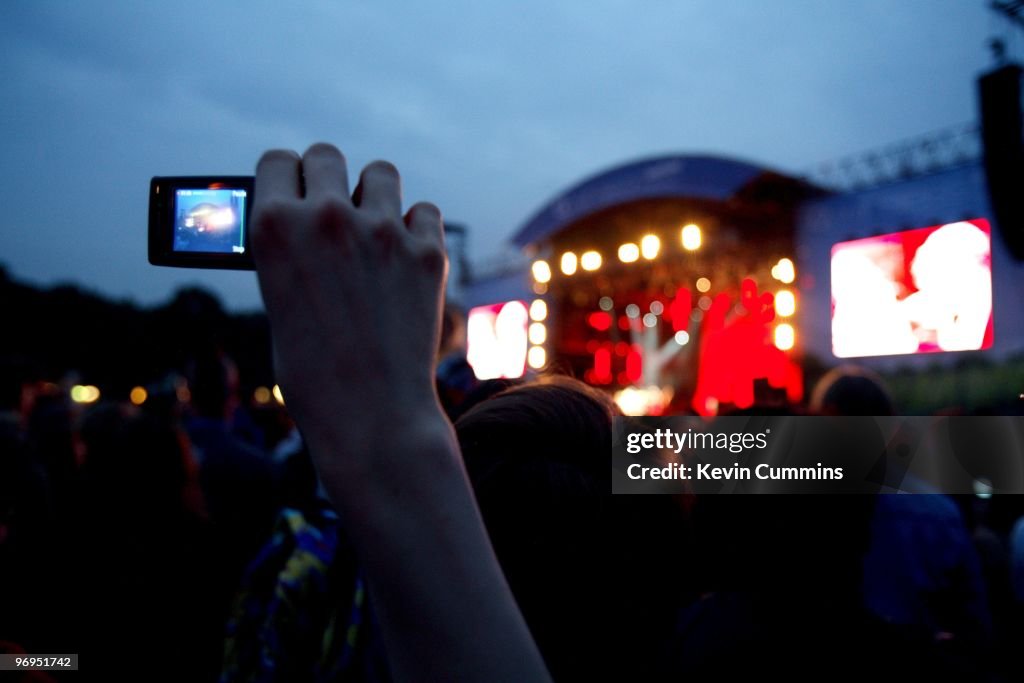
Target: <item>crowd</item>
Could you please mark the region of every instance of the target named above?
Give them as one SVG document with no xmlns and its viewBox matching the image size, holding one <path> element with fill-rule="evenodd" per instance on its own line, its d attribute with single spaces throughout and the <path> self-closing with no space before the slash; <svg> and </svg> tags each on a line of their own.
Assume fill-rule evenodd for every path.
<svg viewBox="0 0 1024 683">
<path fill-rule="evenodd" d="M 259 275 L 274 332 L 287 405 L 257 405 L 239 394 L 239 375 L 231 359 L 213 345 L 179 369 L 189 390 L 133 405 L 108 401 L 83 408 L 14 358 L 3 364 L 0 380 L 0 652 L 78 653 L 83 675 L 135 680 L 224 681 L 543 680 L 547 672 L 556 681 L 704 680 L 777 675 L 788 680 L 1017 680 L 1023 669 L 1015 650 L 1024 637 L 1024 502 L 1018 496 L 868 495 L 846 496 L 610 496 L 609 453 L 616 407 L 606 395 L 570 378 L 551 376 L 531 382 L 477 382 L 466 365 L 456 310 L 439 310 L 440 278 L 428 244 L 434 213 L 419 204 L 394 222 L 397 174 L 388 165 L 370 165 L 352 194 L 355 206 L 326 202 L 305 216 L 296 201 L 329 193 L 328 179 L 347 189 L 336 149 L 316 145 L 302 158 L 277 152 L 264 157 L 257 180 L 261 197 L 291 190 L 297 197 L 264 205 Z M 373 328 L 384 337 L 377 362 L 342 359 L 347 334 L 317 307 L 359 304 L 360 276 L 293 242 L 318 233 L 340 252 L 359 256 L 383 292 L 419 269 L 427 314 L 378 304 Z M 867 372 L 843 368 L 823 378 L 803 412 L 831 415 L 896 415 L 883 383 Z M 386 246 L 379 251 L 337 232 L 340 224 Z M 75 674 L 36 673 L 23 680 L 73 680 Z M 407 247 L 393 231 L 404 224 L 416 243 Z M 420 334 L 417 348 L 388 340 Z M 340 338 L 339 352 L 323 339 Z"/>
</svg>

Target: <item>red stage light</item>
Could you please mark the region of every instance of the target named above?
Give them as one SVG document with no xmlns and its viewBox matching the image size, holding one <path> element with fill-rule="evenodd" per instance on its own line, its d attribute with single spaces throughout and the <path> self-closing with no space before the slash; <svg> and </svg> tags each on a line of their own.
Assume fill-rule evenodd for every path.
<svg viewBox="0 0 1024 683">
<path fill-rule="evenodd" d="M 604 311 L 591 312 L 587 319 L 590 326 L 599 331 L 606 331 L 611 328 L 612 318 L 610 314 Z"/>
<path fill-rule="evenodd" d="M 625 372 L 629 383 L 634 383 L 639 382 L 642 377 L 642 363 L 643 361 L 640 347 L 637 345 L 633 345 L 628 353 L 626 357 L 626 368 Z"/>
<path fill-rule="evenodd" d="M 593 374 L 594 382 L 598 384 L 611 384 L 613 377 L 611 366 L 611 344 L 598 348 L 594 353 L 594 363 Z"/>
</svg>

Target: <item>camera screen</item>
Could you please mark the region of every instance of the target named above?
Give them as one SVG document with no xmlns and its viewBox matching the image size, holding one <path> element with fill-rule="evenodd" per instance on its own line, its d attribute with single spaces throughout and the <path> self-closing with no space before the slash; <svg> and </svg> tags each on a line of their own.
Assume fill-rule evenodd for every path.
<svg viewBox="0 0 1024 683">
<path fill-rule="evenodd" d="M 175 193 L 174 210 L 174 230 L 173 251 L 196 253 L 233 253 L 240 254 L 245 252 L 246 189 L 218 188 L 214 189 L 177 189 Z"/>
</svg>

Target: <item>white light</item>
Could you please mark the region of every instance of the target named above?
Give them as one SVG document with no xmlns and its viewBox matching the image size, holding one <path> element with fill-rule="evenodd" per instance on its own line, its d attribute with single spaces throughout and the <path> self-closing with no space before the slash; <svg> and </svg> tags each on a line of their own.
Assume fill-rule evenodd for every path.
<svg viewBox="0 0 1024 683">
<path fill-rule="evenodd" d="M 214 212 L 206 219 L 207 226 L 214 228 L 222 228 L 232 225 L 235 221 L 235 217 L 233 211 L 229 208 L 225 208 Z"/>
<path fill-rule="evenodd" d="M 467 361 L 478 379 L 516 378 L 522 376 L 526 364 L 529 314 L 525 302 L 511 301 L 506 303 L 472 308 L 467 317 Z"/>
<path fill-rule="evenodd" d="M 660 250 L 660 239 L 655 235 L 649 234 L 642 237 L 640 248 L 642 256 L 646 259 L 649 260 L 656 258 Z"/>
<path fill-rule="evenodd" d="M 709 291 L 711 287 L 711 283 L 709 279 L 705 277 L 700 277 L 696 282 L 696 289 L 700 292 L 705 293 Z"/>
<path fill-rule="evenodd" d="M 625 312 L 628 317 L 633 319 L 638 318 L 640 314 L 640 310 L 638 305 L 634 304 L 630 304 L 625 307 Z"/>
<path fill-rule="evenodd" d="M 683 330 L 678 332 L 674 335 L 675 342 L 681 346 L 685 346 L 690 340 L 690 336 L 687 331 Z"/>
<path fill-rule="evenodd" d="M 70 390 L 71 400 L 77 403 L 88 404 L 96 402 L 100 397 L 100 391 L 95 385 L 75 385 Z"/>
<path fill-rule="evenodd" d="M 785 323 L 777 325 L 774 332 L 774 343 L 777 348 L 783 351 L 791 350 L 795 344 L 795 331 L 792 325 Z"/>
<path fill-rule="evenodd" d="M 658 322 L 657 316 L 651 313 L 648 313 L 643 316 L 643 323 L 645 327 L 652 328 L 657 326 Z"/>
<path fill-rule="evenodd" d="M 577 268 L 577 257 L 574 252 L 568 251 L 562 255 L 560 263 L 560 268 L 563 274 L 570 276 L 576 272 Z"/>
<path fill-rule="evenodd" d="M 712 304 L 712 299 L 708 296 L 701 296 L 698 301 L 698 306 L 701 310 L 706 311 L 710 309 Z"/>
<path fill-rule="evenodd" d="M 681 241 L 682 245 L 686 250 L 693 251 L 699 249 L 702 243 L 702 237 L 700 228 L 694 224 L 688 224 L 681 229 Z"/>
<path fill-rule="evenodd" d="M 539 346 L 534 346 L 529 349 L 528 356 L 528 362 L 531 368 L 540 369 L 544 367 L 546 363 L 546 352 L 544 348 Z"/>
<path fill-rule="evenodd" d="M 709 415 L 716 415 L 718 411 L 719 407 L 719 401 L 716 397 L 710 396 L 705 401 L 705 409 Z"/>
<path fill-rule="evenodd" d="M 538 321 L 542 321 L 546 319 L 548 311 L 546 302 L 542 299 L 536 299 L 531 304 L 529 311 L 529 316 L 531 320 Z"/>
<path fill-rule="evenodd" d="M 639 247 L 634 243 L 625 243 L 620 246 L 618 250 L 618 256 L 621 261 L 625 263 L 631 263 L 638 260 L 640 253 Z"/>
<path fill-rule="evenodd" d="M 588 251 L 583 253 L 580 259 L 580 264 L 584 270 L 590 271 L 594 271 L 600 268 L 602 263 L 602 257 L 597 251 Z"/>
<path fill-rule="evenodd" d="M 625 415 L 638 416 L 661 413 L 671 400 L 673 393 L 671 389 L 663 389 L 656 386 L 646 387 L 627 387 L 614 394 L 613 399 Z"/>
<path fill-rule="evenodd" d="M 655 300 L 650 303 L 650 312 L 656 315 L 661 315 L 665 309 L 661 301 Z"/>
<path fill-rule="evenodd" d="M 781 290 L 775 294 L 775 305 L 776 313 L 781 317 L 788 317 L 794 315 L 796 308 L 796 303 L 794 293 L 788 290 Z"/>
<path fill-rule="evenodd" d="M 610 296 L 602 296 L 599 301 L 599 307 L 604 311 L 611 311 L 613 307 L 614 303 Z"/>
<path fill-rule="evenodd" d="M 532 263 L 532 271 L 534 279 L 537 283 L 547 283 L 551 278 L 551 270 L 549 264 L 545 261 L 539 260 Z"/>
<path fill-rule="evenodd" d="M 283 406 L 285 403 L 282 392 L 279 385 L 275 384 L 272 389 L 272 394 L 278 403 Z"/>
<path fill-rule="evenodd" d="M 784 283 L 789 284 L 795 280 L 795 267 L 793 261 L 788 258 L 781 258 L 778 262 L 772 269 L 771 273 L 774 278 Z"/>
<path fill-rule="evenodd" d="M 533 322 L 528 329 L 528 338 L 531 344 L 540 345 L 546 341 L 546 328 L 544 324 L 539 322 Z"/>
</svg>

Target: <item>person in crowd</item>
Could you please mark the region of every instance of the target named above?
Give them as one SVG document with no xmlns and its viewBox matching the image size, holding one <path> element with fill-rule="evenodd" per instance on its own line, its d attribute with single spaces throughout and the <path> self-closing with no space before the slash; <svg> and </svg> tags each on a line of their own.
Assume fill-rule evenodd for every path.
<svg viewBox="0 0 1024 683">
<path fill-rule="evenodd" d="M 273 335 L 279 382 L 363 569 L 392 674 L 398 680 L 522 681 L 547 680 L 547 671 L 495 557 L 466 476 L 455 437 L 437 398 L 434 377 L 446 266 L 441 217 L 437 207 L 420 202 L 403 214 L 399 175 L 391 164 L 376 161 L 364 169 L 353 193 L 349 192 L 345 158 L 332 145 L 316 144 L 302 155 L 274 150 L 263 155 L 257 168 L 252 240 L 257 272 Z"/>
<path fill-rule="evenodd" d="M 462 456 L 492 544 L 516 600 L 555 680 L 593 680 L 613 673 L 633 677 L 643 669 L 645 648 L 656 651 L 651 634 L 666 634 L 682 601 L 687 543 L 682 511 L 671 496 L 610 497 L 606 457 L 616 406 L 606 395 L 571 378 L 554 376 L 507 389 L 470 407 L 454 425 Z M 371 600 L 367 600 L 357 561 L 343 525 L 332 510 L 310 510 L 286 509 L 274 535 L 248 573 L 230 627 L 223 681 L 264 680 L 380 680 L 388 674 Z M 679 578 L 669 588 L 647 581 L 653 572 L 667 572 Z M 611 635 L 610 623 L 631 623 L 630 632 Z M 613 647 L 632 654 L 610 655 Z"/>
<path fill-rule="evenodd" d="M 32 456 L 26 428 L 28 402 L 26 377 L 21 359 L 5 358 L 0 361 L 0 652 L 37 651 L 52 644 L 53 635 L 46 609 L 55 609 L 57 601 L 52 583 L 57 579 L 55 544 L 56 516 L 45 470 Z"/>
<path fill-rule="evenodd" d="M 464 404 L 470 395 L 480 384 L 467 360 L 467 334 L 465 313 L 456 305 L 450 302 L 445 304 L 442 320 L 441 338 L 437 356 L 436 382 L 442 406 L 451 419 L 455 420 L 464 409 Z"/>
<path fill-rule="evenodd" d="M 212 680 L 221 651 L 226 587 L 218 567 L 222 564 L 218 544 L 206 519 L 196 466 L 186 436 L 177 425 L 165 419 L 113 404 L 93 407 L 82 423 L 81 434 L 85 457 L 83 468 L 84 489 L 75 530 L 66 579 L 74 609 L 62 609 L 72 623 L 74 647 L 97 671 L 122 669 L 147 680 Z M 189 652 L 188 656 L 167 658 L 154 668 L 151 657 L 154 650 Z"/>
<path fill-rule="evenodd" d="M 904 627 L 907 631 L 941 644 L 948 657 L 960 660 L 968 668 L 981 657 L 980 645 L 987 640 L 991 623 L 978 555 L 959 509 L 953 500 L 905 476 L 900 487 L 918 495 L 879 494 L 871 523 L 870 546 L 863 560 L 863 600 L 867 609 L 887 623 Z M 812 392 L 811 409 L 819 414 L 836 416 L 883 417 L 896 415 L 893 402 L 880 377 L 866 369 L 845 365 L 831 371 L 823 377 Z"/>
<path fill-rule="evenodd" d="M 238 403 L 238 373 L 233 363 L 221 353 L 211 351 L 194 358 L 187 369 L 190 400 L 190 413 L 185 420 L 185 426 L 199 465 L 199 480 L 209 516 L 220 537 L 236 578 L 240 576 L 246 566 L 269 536 L 278 507 L 274 473 L 269 457 L 257 448 L 244 442 L 232 434 L 231 417 Z"/>
</svg>

